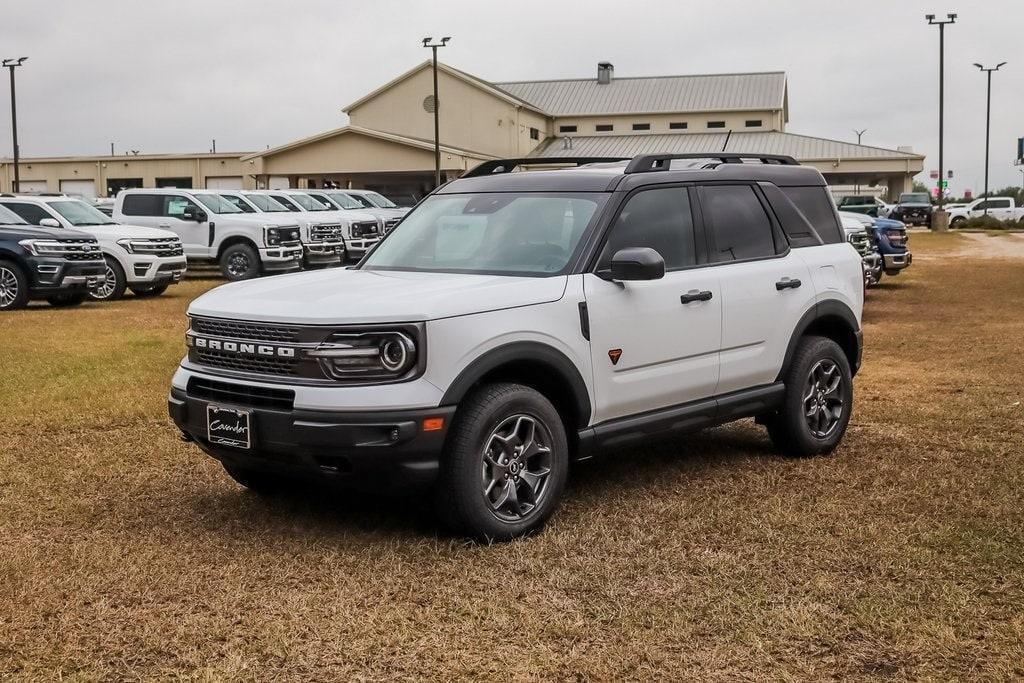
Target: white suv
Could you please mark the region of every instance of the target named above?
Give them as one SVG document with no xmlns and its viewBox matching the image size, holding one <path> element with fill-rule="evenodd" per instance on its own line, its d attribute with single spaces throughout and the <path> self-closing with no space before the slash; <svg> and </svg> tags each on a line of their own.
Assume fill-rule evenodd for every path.
<svg viewBox="0 0 1024 683">
<path fill-rule="evenodd" d="M 300 241 L 300 230 L 296 221 L 288 216 L 278 218 L 264 214 L 257 216 L 246 214 L 215 191 L 168 188 L 123 190 L 117 196 L 112 217 L 119 222 L 128 222 L 168 230 L 181 237 L 186 257 L 190 260 L 218 263 L 224 277 L 230 280 L 250 279 L 264 273 L 277 273 L 298 270 L 302 265 L 303 251 Z"/>
<path fill-rule="evenodd" d="M 89 296 L 95 300 L 108 301 L 120 299 L 127 289 L 142 297 L 157 296 L 182 279 L 186 269 L 186 262 L 181 241 L 174 233 L 164 230 L 118 223 L 83 200 L 61 195 L 0 196 L 0 204 L 15 212 L 31 224 L 81 231 L 94 236 L 100 245 L 105 263 L 105 278 L 99 286 L 89 291 Z"/>
<path fill-rule="evenodd" d="M 440 514 L 456 529 L 480 539 L 505 540 L 535 531 L 555 511 L 571 462 L 651 437 L 665 436 L 754 416 L 782 453 L 801 457 L 835 450 L 851 417 L 854 375 L 861 361 L 862 259 L 846 240 L 821 173 L 783 156 L 708 153 L 704 155 L 649 155 L 561 170 L 509 172 L 527 163 L 582 163 L 587 159 L 526 159 L 489 161 L 426 197 L 356 269 L 313 272 L 220 287 L 196 299 L 189 308 L 188 354 L 172 379 L 169 410 L 179 429 L 246 487 L 266 493 L 302 477 L 408 485 L 417 481 L 433 485 Z"/>
</svg>

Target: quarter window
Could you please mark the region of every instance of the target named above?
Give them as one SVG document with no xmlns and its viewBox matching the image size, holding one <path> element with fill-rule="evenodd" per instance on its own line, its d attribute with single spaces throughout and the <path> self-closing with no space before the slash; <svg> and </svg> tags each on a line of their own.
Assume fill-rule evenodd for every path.
<svg viewBox="0 0 1024 683">
<path fill-rule="evenodd" d="M 747 185 L 704 186 L 701 192 L 702 208 L 711 226 L 714 245 L 711 255 L 713 261 L 725 262 L 767 257 L 775 254 L 775 248 L 770 220 L 753 188 Z"/>
<path fill-rule="evenodd" d="M 656 250 L 665 261 L 666 270 L 680 269 L 696 264 L 693 220 L 687 188 L 673 187 L 641 191 L 628 200 L 611 229 L 608 240 L 599 262 L 599 269 L 606 269 L 610 266 L 611 258 L 618 250 L 633 247 L 649 247 Z"/>
</svg>

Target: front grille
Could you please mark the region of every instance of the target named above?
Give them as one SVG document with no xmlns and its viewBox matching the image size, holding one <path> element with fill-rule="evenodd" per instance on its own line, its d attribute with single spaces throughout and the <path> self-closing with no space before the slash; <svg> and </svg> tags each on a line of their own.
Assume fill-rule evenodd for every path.
<svg viewBox="0 0 1024 683">
<path fill-rule="evenodd" d="M 291 376 L 296 374 L 297 361 L 293 358 L 274 358 L 254 356 L 242 356 L 227 352 L 206 348 L 192 348 L 189 355 L 203 365 L 224 369 L 245 372 L 252 372 L 280 376 Z"/>
<path fill-rule="evenodd" d="M 389 219 L 384 222 L 384 233 L 386 234 L 390 232 L 398 223 L 401 220 L 397 218 L 392 218 L 394 219 Z"/>
<path fill-rule="evenodd" d="M 64 259 L 70 261 L 95 261 L 102 260 L 102 253 L 96 239 L 84 239 L 62 238 L 55 241 L 60 245 L 60 253 L 51 253 Z"/>
<path fill-rule="evenodd" d="M 336 241 L 342 238 L 341 227 L 339 224 L 328 224 L 326 225 L 321 225 L 311 226 L 310 242 Z"/>
<path fill-rule="evenodd" d="M 168 272 L 174 272 L 180 270 L 184 267 L 182 263 L 164 263 L 159 265 L 157 272 L 161 273 Z"/>
<path fill-rule="evenodd" d="M 861 231 L 851 234 L 849 238 L 849 241 L 861 256 L 867 256 L 871 251 L 871 242 L 866 232 Z"/>
<path fill-rule="evenodd" d="M 351 235 L 355 238 L 359 238 L 378 234 L 378 226 L 376 222 L 358 222 L 351 225 Z"/>
<path fill-rule="evenodd" d="M 298 338 L 300 331 L 298 327 L 225 320 L 209 318 L 193 317 L 191 321 L 191 329 L 196 333 L 214 336 L 248 340 L 275 342 L 295 342 Z"/>
<path fill-rule="evenodd" d="M 183 255 L 183 248 L 180 239 L 176 237 L 171 238 L 133 239 L 130 243 L 135 254 L 150 255 L 161 257 L 174 257 Z"/>
<path fill-rule="evenodd" d="M 223 402 L 246 406 L 269 408 L 289 411 L 293 409 L 295 392 L 291 390 L 251 386 L 216 381 L 198 377 L 193 377 L 188 381 L 187 390 L 189 395 L 198 398 L 215 402 Z"/>
</svg>

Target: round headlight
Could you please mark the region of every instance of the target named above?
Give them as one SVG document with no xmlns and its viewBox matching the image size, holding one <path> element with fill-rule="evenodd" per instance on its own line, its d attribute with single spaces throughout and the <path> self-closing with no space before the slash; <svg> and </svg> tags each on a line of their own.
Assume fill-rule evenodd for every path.
<svg viewBox="0 0 1024 683">
<path fill-rule="evenodd" d="M 380 347 L 380 360 L 383 367 L 387 370 L 392 372 L 396 372 L 406 367 L 410 357 L 410 350 L 402 337 L 393 337 L 384 340 Z"/>
</svg>

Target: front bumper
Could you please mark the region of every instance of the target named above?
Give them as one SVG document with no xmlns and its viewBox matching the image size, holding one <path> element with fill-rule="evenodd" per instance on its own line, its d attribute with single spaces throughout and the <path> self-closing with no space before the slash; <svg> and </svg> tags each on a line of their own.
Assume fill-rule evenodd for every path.
<svg viewBox="0 0 1024 683">
<path fill-rule="evenodd" d="M 309 265 L 331 265 L 341 263 L 345 255 L 345 245 L 344 241 L 339 240 L 337 241 L 328 241 L 316 243 L 304 243 L 305 262 Z"/>
<path fill-rule="evenodd" d="M 886 271 L 899 271 L 906 268 L 912 264 L 912 255 L 909 251 L 904 253 L 883 254 L 883 266 Z"/>
<path fill-rule="evenodd" d="M 172 258 L 135 258 L 131 260 L 131 266 L 126 274 L 129 284 L 159 284 L 180 282 L 186 272 L 187 266 L 186 260 L 184 256 Z"/>
<path fill-rule="evenodd" d="M 282 273 L 301 269 L 303 260 L 303 247 L 299 245 L 291 246 L 285 246 L 263 247 L 259 249 L 262 269 L 266 272 Z"/>
<path fill-rule="evenodd" d="M 169 414 L 186 439 L 194 442 L 208 455 L 228 465 L 276 473 L 292 478 L 325 479 L 340 483 L 349 482 L 387 489 L 430 484 L 436 480 L 442 450 L 455 407 L 378 411 L 329 411 L 293 409 L 284 404 L 273 407 L 258 405 L 263 399 L 252 394 L 237 393 L 244 388 L 230 383 L 190 383 L 187 389 L 172 388 L 169 398 Z M 207 430 L 207 406 L 212 404 L 250 411 L 251 449 L 242 449 L 214 444 L 209 440 Z M 428 418 L 443 418 L 443 429 L 424 431 L 422 421 Z"/>
<path fill-rule="evenodd" d="M 104 260 L 84 261 L 69 261 L 58 258 L 35 257 L 30 261 L 32 268 L 30 288 L 34 296 L 46 296 L 59 291 L 92 289 L 99 285 L 105 276 L 105 264 Z"/>
<path fill-rule="evenodd" d="M 345 243 L 349 256 L 361 258 L 364 254 L 381 240 L 378 236 L 373 237 L 349 239 Z"/>
</svg>

